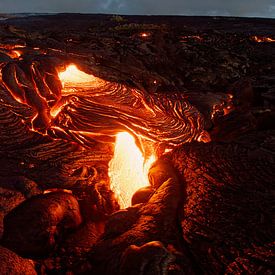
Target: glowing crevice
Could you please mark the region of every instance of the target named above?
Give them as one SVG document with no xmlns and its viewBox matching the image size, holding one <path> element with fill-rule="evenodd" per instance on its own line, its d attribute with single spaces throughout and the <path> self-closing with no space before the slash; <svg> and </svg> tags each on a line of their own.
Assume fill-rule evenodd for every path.
<svg viewBox="0 0 275 275">
<path fill-rule="evenodd" d="M 148 178 L 148 171 L 151 165 L 155 160 L 155 156 L 151 156 L 146 162 L 141 152 L 135 143 L 135 138 L 126 132 L 117 133 L 114 155 L 113 159 L 109 162 L 109 174 L 111 185 L 111 189 L 116 195 L 121 208 L 125 208 L 131 206 L 131 199 L 133 195 L 137 190 L 141 188 L 149 185 Z"/>
</svg>

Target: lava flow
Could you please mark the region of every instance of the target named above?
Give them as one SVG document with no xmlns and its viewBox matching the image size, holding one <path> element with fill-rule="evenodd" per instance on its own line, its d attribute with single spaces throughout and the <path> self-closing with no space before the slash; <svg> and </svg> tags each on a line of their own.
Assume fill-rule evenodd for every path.
<svg viewBox="0 0 275 275">
<path fill-rule="evenodd" d="M 153 155 L 145 160 L 141 152 L 135 143 L 135 138 L 126 132 L 117 133 L 114 155 L 113 159 L 109 162 L 109 175 L 111 184 L 111 188 L 116 195 L 121 208 L 125 208 L 131 206 L 131 199 L 134 193 L 139 189 L 148 185 L 148 171 L 151 164 L 155 161 L 155 157 Z"/>
<path fill-rule="evenodd" d="M 52 134 L 58 136 L 59 134 L 58 130 L 62 128 L 62 136 L 66 135 L 85 145 L 89 145 L 89 141 L 93 139 L 106 142 L 114 142 L 115 137 L 118 132 L 127 131 L 140 139 L 159 144 L 163 143 L 171 147 L 195 140 L 200 140 L 205 134 L 202 115 L 181 95 L 153 95 L 141 90 L 117 83 L 107 81 L 89 74 L 79 71 L 76 66 L 71 65 L 63 72 L 59 73 L 59 77 L 63 84 L 62 97 L 63 95 L 62 110 L 55 116 L 54 125 L 51 126 Z"/>
<path fill-rule="evenodd" d="M 91 74 L 86 73 L 78 69 L 75 65 L 71 64 L 64 70 L 60 71 L 61 63 L 64 68 L 64 62 L 60 61 L 60 65 L 57 70 L 58 59 L 53 63 L 51 57 L 46 58 L 43 54 L 43 59 L 37 59 L 32 62 L 21 60 L 2 64 L 2 82 L 15 100 L 32 108 L 34 115 L 32 119 L 32 130 L 58 138 L 72 140 L 88 147 L 94 145 L 94 141 L 114 142 L 115 137 L 118 132 L 126 131 L 132 134 L 137 138 L 158 144 L 164 144 L 168 147 L 173 147 L 194 140 L 200 141 L 208 135 L 204 130 L 204 120 L 199 111 L 181 94 L 164 95 L 150 94 L 144 90 L 117 83 L 104 80 Z"/>
<path fill-rule="evenodd" d="M 41 62 L 36 60 L 31 63 L 21 60 L 8 63 L 2 70 L 2 82 L 15 100 L 33 109 L 34 115 L 31 121 L 33 130 L 55 138 L 59 138 L 77 142 L 86 147 L 92 147 L 97 142 L 116 142 L 114 157 L 110 164 L 109 170 L 112 187 L 117 196 L 122 208 L 129 206 L 132 195 L 140 188 L 148 185 L 147 170 L 154 159 L 153 155 L 157 149 L 162 148 L 163 151 L 193 140 L 203 141 L 208 135 L 204 129 L 203 118 L 199 111 L 189 103 L 184 95 L 180 94 L 165 95 L 150 94 L 145 91 L 114 82 L 106 81 L 100 78 L 82 71 L 74 64 L 58 66 L 58 70 L 51 62 L 51 58 L 47 61 L 44 57 Z M 62 66 L 67 69 L 59 70 Z"/>
<path fill-rule="evenodd" d="M 158 148 L 168 149 L 193 140 L 201 141 L 207 134 L 204 130 L 203 119 L 199 111 L 190 104 L 184 96 L 178 94 L 166 95 L 149 94 L 145 91 L 117 83 L 107 81 L 79 70 L 76 65 L 70 64 L 65 70 L 57 72 L 54 67 L 37 63 L 31 64 L 31 70 L 25 70 L 27 64 L 22 61 L 7 64 L 2 71 L 3 76 L 2 80 L 12 96 L 21 103 L 33 108 L 35 114 L 32 120 L 32 130 L 45 133 L 55 138 L 61 138 L 75 141 L 87 147 L 92 147 L 96 141 L 105 142 L 116 142 L 114 156 L 109 165 L 109 174 L 112 188 L 118 198 L 121 208 L 130 206 L 132 196 L 140 188 L 148 185 L 147 175 L 150 164 L 155 160 L 154 151 Z M 50 72 L 45 70 L 50 67 Z"/>
<path fill-rule="evenodd" d="M 61 82 L 62 82 L 63 90 L 65 93 L 70 91 L 71 88 L 73 92 L 73 88 L 78 87 L 83 87 L 81 88 L 87 87 L 91 87 L 93 86 L 98 87 L 99 85 L 104 83 L 104 81 L 92 75 L 90 75 L 78 69 L 76 65 L 72 64 L 70 64 L 65 70 L 60 72 L 58 75 Z"/>
<path fill-rule="evenodd" d="M 275 42 L 275 39 L 274 39 L 270 37 L 256 36 L 252 36 L 252 37 L 251 39 L 258 43 L 270 43 Z"/>
<path fill-rule="evenodd" d="M 145 160 L 144 156 L 136 144 L 133 136 L 127 132 L 121 132 L 116 135 L 116 140 L 115 144 L 114 155 L 109 164 L 109 175 L 112 191 L 116 194 L 119 205 L 122 209 L 131 206 L 131 199 L 134 193 L 139 189 L 148 185 L 148 171 L 151 164 L 155 161 L 155 157 L 152 155 Z M 82 88 L 85 87 L 99 87 L 104 84 L 104 81 L 94 76 L 85 73 L 81 71 L 74 65 L 69 65 L 65 71 L 59 73 L 59 77 L 62 83 L 63 89 L 65 93 L 73 92 L 76 87 Z"/>
</svg>

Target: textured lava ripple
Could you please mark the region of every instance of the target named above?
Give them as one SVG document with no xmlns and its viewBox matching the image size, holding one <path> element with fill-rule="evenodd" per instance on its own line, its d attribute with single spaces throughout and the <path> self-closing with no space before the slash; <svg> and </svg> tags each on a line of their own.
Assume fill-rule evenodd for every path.
<svg viewBox="0 0 275 275">
<path fill-rule="evenodd" d="M 99 138 L 99 135 L 112 138 L 118 131 L 123 131 L 127 130 L 138 136 L 151 141 L 159 143 L 164 143 L 168 145 L 177 145 L 194 140 L 198 140 L 204 132 L 202 115 L 182 97 L 175 98 L 169 98 L 163 95 L 159 96 L 152 96 L 138 90 L 129 88 L 123 85 L 112 83 L 107 83 L 100 87 L 81 89 L 75 88 L 73 96 L 55 119 L 54 125 L 62 129 L 67 133 L 77 135 L 80 141 L 85 143 L 88 137 Z"/>
<path fill-rule="evenodd" d="M 58 71 L 55 67 L 57 62 L 52 62 L 53 58 L 37 55 L 34 61 L 18 59 L 1 63 L 2 73 L 2 84 L 16 101 L 31 108 L 34 112 L 30 125 L 32 130 L 58 138 L 73 140 L 87 146 L 93 145 L 95 140 L 112 142 L 119 131 L 127 131 L 133 133 L 138 140 L 146 140 L 158 144 L 164 144 L 168 146 L 176 146 L 194 140 L 207 140 L 207 134 L 204 130 L 203 118 L 199 111 L 187 101 L 184 95 L 177 94 L 167 95 L 150 94 L 144 91 L 113 82 L 109 82 L 98 78 L 97 82 L 86 83 L 82 87 L 77 85 L 61 89 L 61 83 L 58 77 Z"/>
</svg>

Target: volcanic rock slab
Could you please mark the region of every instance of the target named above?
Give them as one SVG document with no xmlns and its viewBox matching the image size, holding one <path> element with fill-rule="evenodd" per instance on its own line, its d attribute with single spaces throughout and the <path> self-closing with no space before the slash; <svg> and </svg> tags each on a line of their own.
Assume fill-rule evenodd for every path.
<svg viewBox="0 0 275 275">
<path fill-rule="evenodd" d="M 244 136 L 230 143 L 188 144 L 174 151 L 171 155 L 172 160 L 175 166 L 180 172 L 186 183 L 187 199 L 182 209 L 183 213 L 181 224 L 183 237 L 186 241 L 196 260 L 203 270 L 215 274 L 223 272 L 228 268 L 227 273 L 232 274 L 234 269 L 245 270 L 264 270 L 268 273 L 274 268 L 274 263 L 270 257 L 272 253 L 272 244 L 274 240 L 274 232 L 272 224 L 272 209 L 271 205 L 274 198 L 274 173 L 275 169 L 274 154 L 274 132 L 261 132 Z"/>
<path fill-rule="evenodd" d="M 6 215 L 4 219 L 4 232 L 2 240 L 3 245 L 23 256 L 28 257 L 39 257 L 48 255 L 55 247 L 57 242 L 62 238 L 66 231 L 76 229 L 81 224 L 82 220 L 78 203 L 76 199 L 71 194 L 60 192 L 54 192 L 46 194 L 35 196 L 21 204 Z"/>
<path fill-rule="evenodd" d="M 34 265 L 32 261 L 25 259 L 22 258 L 17 255 L 13 252 L 4 247 L 0 246 L 0 260 L 1 264 L 0 269 L 1 274 L 5 275 L 14 274 L 22 274 L 35 275 L 37 274 L 34 268 Z"/>
</svg>

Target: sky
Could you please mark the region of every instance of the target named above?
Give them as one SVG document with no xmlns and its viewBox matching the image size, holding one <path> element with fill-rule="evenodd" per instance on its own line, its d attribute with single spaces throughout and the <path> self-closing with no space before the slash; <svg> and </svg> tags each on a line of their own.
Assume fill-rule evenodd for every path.
<svg viewBox="0 0 275 275">
<path fill-rule="evenodd" d="M 57 13 L 61 12 L 80 13 L 99 13 L 122 14 L 160 15 L 198 15 L 231 16 L 258 17 L 264 17 L 275 18 L 275 0 L 0 0 L 0 13 L 16 13 L 20 12 L 39 13 Z"/>
</svg>

